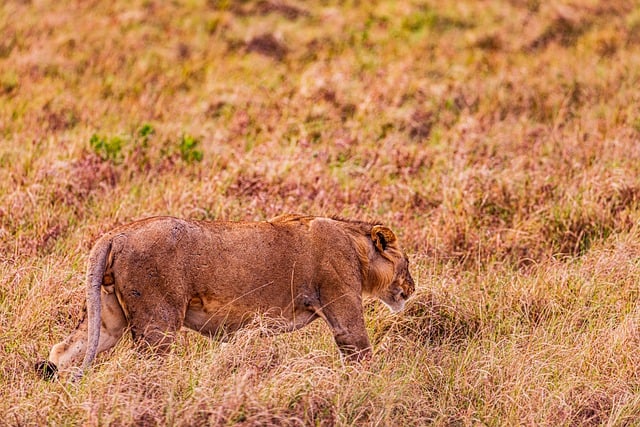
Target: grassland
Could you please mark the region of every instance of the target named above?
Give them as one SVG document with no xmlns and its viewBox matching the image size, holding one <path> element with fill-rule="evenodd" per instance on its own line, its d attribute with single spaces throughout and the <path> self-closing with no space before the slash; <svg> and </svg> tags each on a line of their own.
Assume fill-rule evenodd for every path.
<svg viewBox="0 0 640 427">
<path fill-rule="evenodd" d="M 95 1 L 7 0 L 0 5 L 0 425 L 54 425 L 639 425 L 640 415 L 640 4 L 632 0 L 390 1 Z M 327 326 L 319 323 L 292 334 L 266 338 L 250 328 L 224 346 L 185 331 L 166 360 L 139 357 L 126 338 L 78 384 L 40 381 L 32 366 L 81 319 L 84 266 L 92 241 L 113 226 L 146 216 L 164 214 L 200 219 L 262 220 L 286 211 L 381 220 L 396 229 L 409 253 L 418 290 L 403 315 L 391 316 L 376 301 L 366 304 L 366 320 L 376 355 L 367 367 L 342 366 Z"/>
</svg>

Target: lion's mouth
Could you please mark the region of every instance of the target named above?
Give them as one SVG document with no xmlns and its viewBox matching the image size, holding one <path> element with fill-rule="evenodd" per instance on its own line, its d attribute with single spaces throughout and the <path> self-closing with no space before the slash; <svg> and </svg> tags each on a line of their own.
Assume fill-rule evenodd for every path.
<svg viewBox="0 0 640 427">
<path fill-rule="evenodd" d="M 407 297 L 403 291 L 401 291 L 393 294 L 388 297 L 379 299 L 389 308 L 391 312 L 395 313 L 399 312 L 403 310 L 405 306 Z"/>
<path fill-rule="evenodd" d="M 402 299 L 398 300 L 396 300 L 393 305 L 388 305 L 391 310 L 393 313 L 397 313 L 403 310 L 405 306 L 406 302 L 406 300 Z"/>
</svg>

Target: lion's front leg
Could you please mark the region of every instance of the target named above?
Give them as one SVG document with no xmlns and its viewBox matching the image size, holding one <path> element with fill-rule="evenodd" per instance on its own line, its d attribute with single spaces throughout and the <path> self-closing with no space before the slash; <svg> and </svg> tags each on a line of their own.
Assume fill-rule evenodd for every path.
<svg viewBox="0 0 640 427">
<path fill-rule="evenodd" d="M 341 294 L 334 294 L 334 292 L 321 292 L 319 301 L 308 301 L 308 306 L 329 325 L 333 333 L 335 341 L 342 355 L 349 361 L 363 361 L 371 356 L 372 351 L 364 321 L 361 297 L 359 295 Z"/>
<path fill-rule="evenodd" d="M 334 338 L 342 354 L 347 360 L 360 362 L 370 358 L 372 353 L 370 342 L 363 324 L 363 332 L 358 331 L 354 332 L 348 331 L 336 331 L 334 328 Z"/>
</svg>

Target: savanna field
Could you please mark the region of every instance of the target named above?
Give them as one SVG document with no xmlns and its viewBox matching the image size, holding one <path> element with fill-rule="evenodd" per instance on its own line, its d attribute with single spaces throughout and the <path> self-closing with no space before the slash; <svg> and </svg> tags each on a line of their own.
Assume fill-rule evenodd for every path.
<svg viewBox="0 0 640 427">
<path fill-rule="evenodd" d="M 640 3 L 631 0 L 385 1 L 210 0 L 206 1 L 94 1 L 10 0 L 0 3 L 0 425 L 253 425 L 329 426 L 472 425 L 613 426 L 640 425 Z M 364 366 L 343 364 L 329 328 L 321 320 L 295 333 L 269 337 L 250 327 L 223 345 L 185 329 L 165 359 L 142 356 L 132 348 L 130 335 L 98 361 L 80 382 L 42 381 L 32 367 L 81 320 L 85 294 L 84 277 L 88 251 L 99 236 L 117 225 L 156 214 L 196 219 L 265 220 L 287 211 L 381 221 L 395 230 L 409 257 L 417 289 L 403 313 L 392 314 L 377 300 L 365 303 L 365 317 L 375 356 Z"/>
</svg>

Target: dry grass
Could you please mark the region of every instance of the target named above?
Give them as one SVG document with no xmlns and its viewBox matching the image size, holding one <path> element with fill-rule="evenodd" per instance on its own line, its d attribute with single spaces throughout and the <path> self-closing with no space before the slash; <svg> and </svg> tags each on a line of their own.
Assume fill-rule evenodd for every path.
<svg viewBox="0 0 640 427">
<path fill-rule="evenodd" d="M 0 420 L 8 425 L 272 425 L 634 425 L 640 423 L 640 286 L 640 9 L 634 1 L 444 1 L 304 2 L 291 0 L 162 2 L 158 1 L 68 2 L 8 0 L 0 4 Z M 149 215 L 166 214 L 202 219 L 263 219 L 287 211 L 382 220 L 397 229 L 412 259 L 419 290 L 403 315 L 391 316 L 377 303 L 368 304 L 366 316 L 376 355 L 368 367 L 342 366 L 327 328 L 319 323 L 293 334 L 266 339 L 256 330 L 245 330 L 226 346 L 185 332 L 166 360 L 142 358 L 124 341 L 78 384 L 42 382 L 31 366 L 76 325 L 82 311 L 84 263 L 92 240 L 114 225 Z"/>
</svg>

